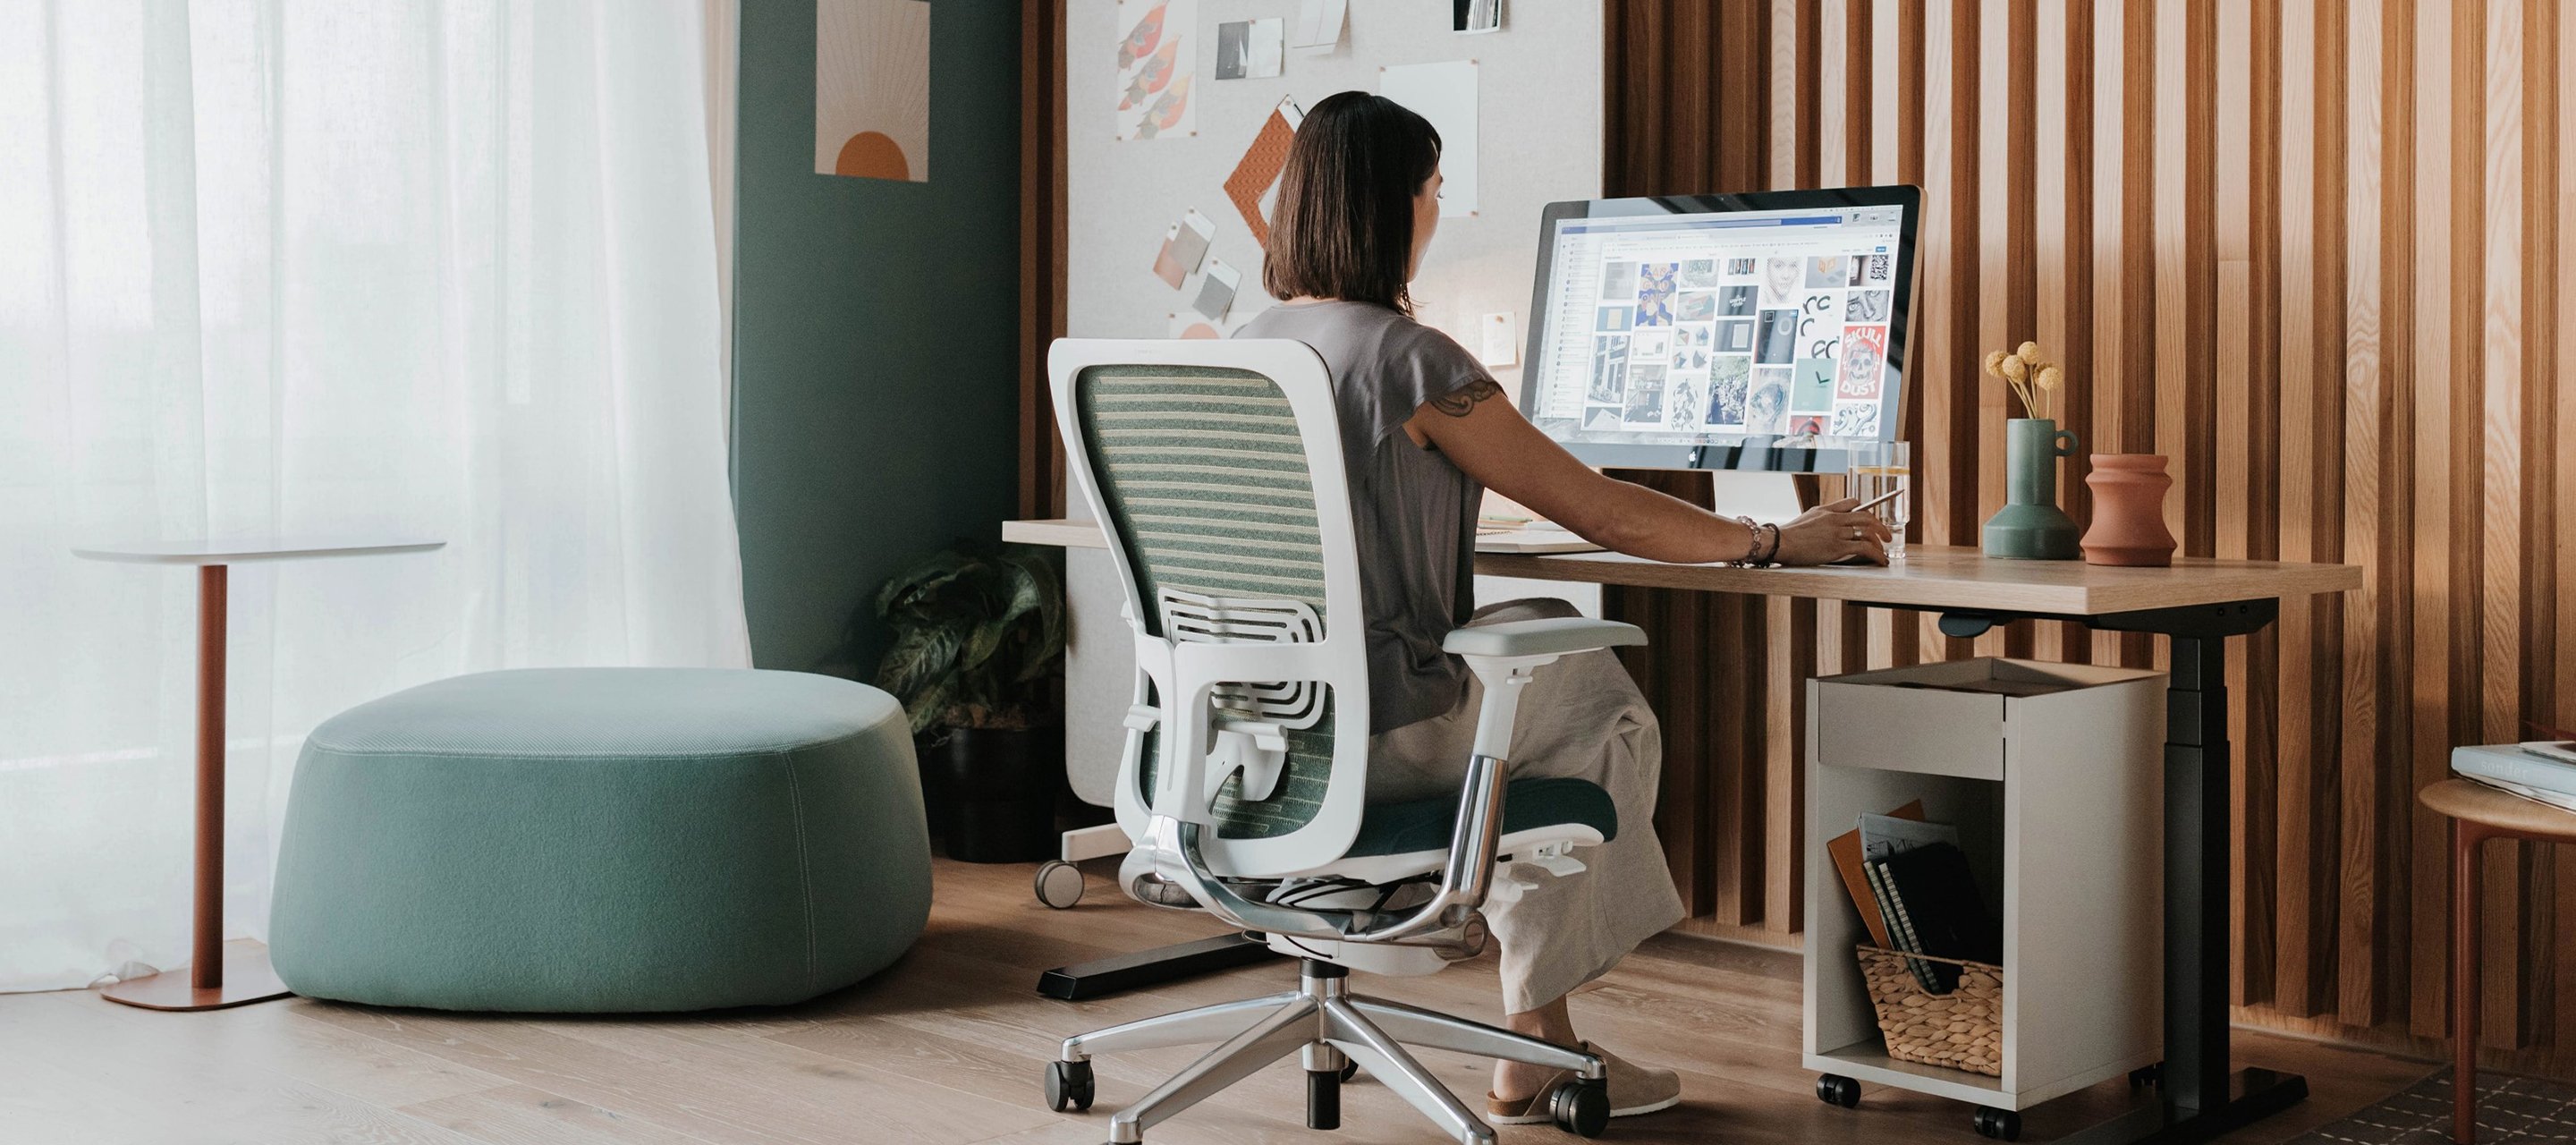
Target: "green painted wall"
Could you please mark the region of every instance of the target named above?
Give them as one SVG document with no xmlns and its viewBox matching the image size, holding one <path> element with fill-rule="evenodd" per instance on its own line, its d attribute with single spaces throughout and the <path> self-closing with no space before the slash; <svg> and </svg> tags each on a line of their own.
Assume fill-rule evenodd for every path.
<svg viewBox="0 0 2576 1145">
<path fill-rule="evenodd" d="M 815 19 L 813 0 L 746 0 L 741 24 L 736 229 L 734 471 L 747 611 L 755 663 L 764 667 L 867 675 L 886 640 L 872 615 L 851 634 L 848 623 L 894 570 L 961 537 L 993 538 L 1012 507 L 1016 388 L 1018 5 L 1000 0 L 936 0 L 932 18 L 930 181 L 919 184 L 813 174 Z"/>
</svg>

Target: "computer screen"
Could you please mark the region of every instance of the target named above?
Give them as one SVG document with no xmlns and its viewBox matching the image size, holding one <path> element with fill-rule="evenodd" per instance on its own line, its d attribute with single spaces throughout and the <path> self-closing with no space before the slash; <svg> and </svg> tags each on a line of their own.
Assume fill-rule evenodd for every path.
<svg viewBox="0 0 2576 1145">
<path fill-rule="evenodd" d="M 1899 430 L 1919 193 L 1912 186 L 1561 202 L 1544 213 L 1521 404 L 1525 416 L 1588 463 L 1606 466 L 1817 471 L 1840 468 L 1843 441 L 1894 438 Z"/>
</svg>

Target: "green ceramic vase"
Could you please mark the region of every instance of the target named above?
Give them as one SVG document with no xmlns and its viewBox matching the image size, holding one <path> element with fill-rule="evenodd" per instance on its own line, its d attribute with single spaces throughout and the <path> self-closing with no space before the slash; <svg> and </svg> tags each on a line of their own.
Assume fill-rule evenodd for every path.
<svg viewBox="0 0 2576 1145">
<path fill-rule="evenodd" d="M 2076 434 L 2058 428 L 2054 419 L 2011 419 L 2007 423 L 2008 504 L 1984 525 L 1982 549 L 1987 556 L 2008 559 L 2071 560 L 2079 558 L 2079 528 L 2057 504 L 2057 459 L 2071 455 L 2077 446 Z"/>
</svg>

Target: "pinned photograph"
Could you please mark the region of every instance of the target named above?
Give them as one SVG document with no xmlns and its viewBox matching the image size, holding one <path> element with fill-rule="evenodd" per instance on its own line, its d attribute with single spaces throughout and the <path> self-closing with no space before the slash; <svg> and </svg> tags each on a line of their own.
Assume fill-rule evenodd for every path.
<svg viewBox="0 0 2576 1145">
<path fill-rule="evenodd" d="M 1240 282 L 1240 272 L 1229 266 L 1219 259 L 1209 258 L 1198 294 L 1191 308 L 1212 321 L 1223 322 L 1236 295 Z"/>
<path fill-rule="evenodd" d="M 1498 31 L 1502 26 L 1502 0 L 1453 0 L 1453 30 L 1460 33 L 1484 33 Z"/>
<path fill-rule="evenodd" d="M 1240 79 L 1247 77 L 1250 46 L 1251 24 L 1248 20 L 1219 23 L 1217 30 L 1217 54 L 1213 78 L 1220 81 Z"/>
</svg>

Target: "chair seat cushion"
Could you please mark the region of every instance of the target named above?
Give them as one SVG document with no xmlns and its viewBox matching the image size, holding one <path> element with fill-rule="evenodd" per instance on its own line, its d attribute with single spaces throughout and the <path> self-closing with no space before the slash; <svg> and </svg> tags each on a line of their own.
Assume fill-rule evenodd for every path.
<svg viewBox="0 0 2576 1145">
<path fill-rule="evenodd" d="M 1598 831 L 1605 842 L 1617 836 L 1617 814 L 1610 796 L 1602 787 L 1587 780 L 1571 778 L 1539 778 L 1510 781 L 1506 787 L 1504 820 L 1499 836 L 1563 825 L 1586 826 Z M 1434 797 L 1411 801 L 1368 805 L 1357 837 L 1345 858 L 1362 858 L 1448 849 L 1459 803 L 1454 797 Z"/>
</svg>

